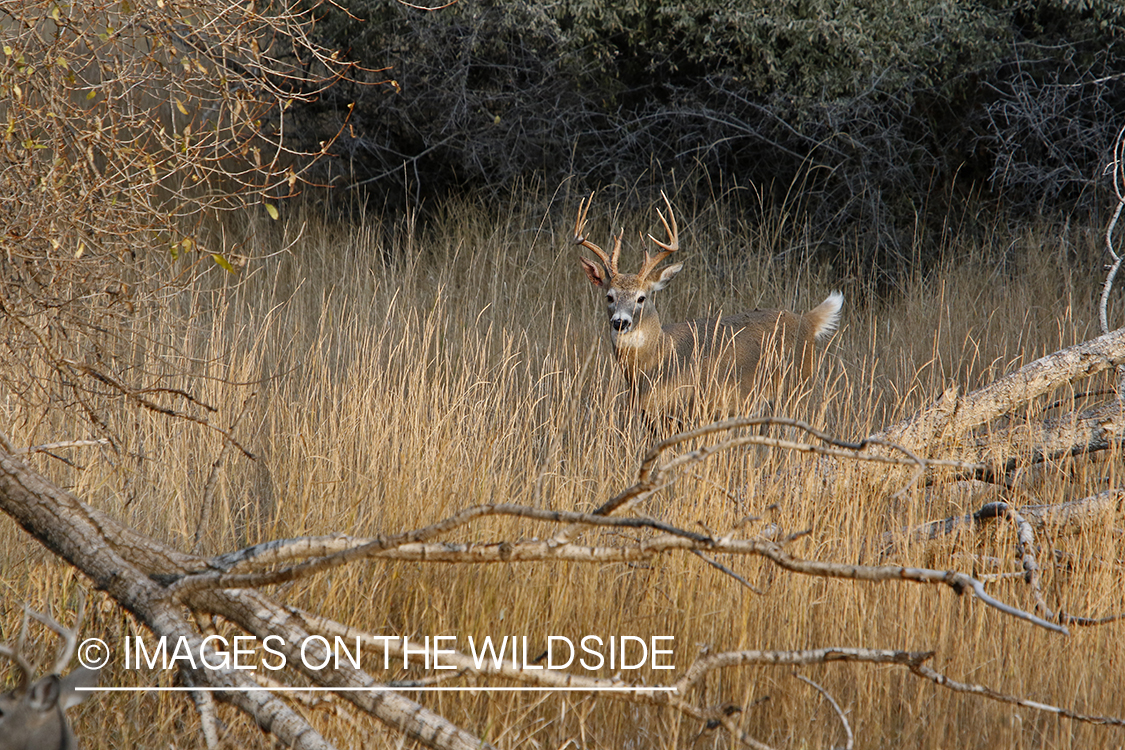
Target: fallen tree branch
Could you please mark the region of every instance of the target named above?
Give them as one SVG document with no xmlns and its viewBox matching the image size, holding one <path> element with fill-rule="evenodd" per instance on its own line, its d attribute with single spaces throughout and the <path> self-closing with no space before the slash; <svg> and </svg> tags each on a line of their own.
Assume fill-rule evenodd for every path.
<svg viewBox="0 0 1125 750">
<path fill-rule="evenodd" d="M 1066 533 L 1075 534 L 1089 529 L 1093 524 L 1104 523 L 1107 517 L 1125 513 L 1125 489 L 1110 489 L 1089 497 L 1060 503 L 1023 506 L 1020 510 L 1021 514 L 1034 529 L 1039 530 L 1049 527 L 1057 534 Z M 894 544 L 896 536 L 905 537 L 906 541 L 914 543 L 934 540 L 957 532 L 963 529 L 974 530 L 1003 515 L 1008 509 L 1008 503 L 998 501 L 985 504 L 974 513 L 928 522 L 901 532 L 897 535 L 887 535 L 884 540 L 890 545 Z"/>
<path fill-rule="evenodd" d="M 797 559 L 786 553 L 778 542 L 762 539 L 717 538 L 677 529 L 656 521 L 640 518 L 608 518 L 591 514 L 538 510 L 508 505 L 471 507 L 435 524 L 388 539 L 349 539 L 343 549 L 293 565 L 273 570 L 247 573 L 221 573 L 213 569 L 254 558 L 238 553 L 208 563 L 202 573 L 188 573 L 168 587 L 168 598 L 177 601 L 204 590 L 241 588 L 250 589 L 297 580 L 363 559 L 409 559 L 433 562 L 507 563 L 552 560 L 595 563 L 647 561 L 672 551 L 698 551 L 761 556 L 792 572 L 823 577 L 875 582 L 896 580 L 947 585 L 959 594 L 971 591 L 980 601 L 1001 612 L 1036 625 L 1065 634 L 1066 628 L 996 600 L 984 591 L 983 583 L 963 573 L 897 566 L 869 566 Z M 416 543 L 413 539 L 430 538 L 436 533 L 458 527 L 469 520 L 492 515 L 516 515 L 580 526 L 619 526 L 660 529 L 663 535 L 616 547 L 584 547 L 554 539 L 484 544 Z M 291 540 L 272 546 L 271 550 L 323 549 L 324 545 L 343 540 L 335 537 L 305 544 L 302 540 Z"/>
<path fill-rule="evenodd" d="M 1046 601 L 1042 591 L 1040 571 L 1036 558 L 1037 551 L 1034 532 L 1030 523 L 1014 508 L 1009 506 L 1006 511 L 1006 516 L 1016 526 L 1018 547 L 1020 551 L 1021 563 L 1024 573 L 1024 580 L 1028 583 L 1035 601 L 1036 609 L 1044 618 L 1052 620 L 1056 619 L 1056 613 L 1051 610 Z"/>
<path fill-rule="evenodd" d="M 182 608 L 170 599 L 160 581 L 173 579 L 203 565 L 204 560 L 174 550 L 119 523 L 46 480 L 6 450 L 0 453 L 0 508 L 54 552 L 83 573 L 159 637 L 187 644 L 194 653 L 210 654 L 213 663 L 221 663 Z M 226 668 L 189 670 L 194 685 L 232 689 L 215 693 L 216 697 L 239 708 L 282 742 L 298 750 L 327 750 L 331 747 L 309 723 L 275 695 L 261 690 L 243 671 Z M 374 716 L 412 738 L 438 750 L 478 750 L 489 745 L 418 704 L 394 693 L 373 698 L 346 691 L 344 696 Z M 219 614 L 251 633 L 261 637 L 286 624 L 285 611 L 254 591 L 205 591 L 185 602 L 191 609 Z M 349 685 L 357 687 L 374 684 L 369 678 L 340 669 L 329 674 L 312 674 L 334 686 Z M 9 446 L 11 441 L 0 437 L 0 445 Z M 297 628 L 289 627 L 293 635 L 301 634 Z"/>
<path fill-rule="evenodd" d="M 11 455 L 0 455 L 0 506 L 52 549 L 85 572 L 157 634 L 186 638 L 196 648 L 202 643 L 200 627 L 184 613 L 216 615 L 260 639 L 278 634 L 294 669 L 313 684 L 340 691 L 340 697 L 410 737 L 438 750 L 465 750 L 484 746 L 481 741 L 397 692 L 390 692 L 364 671 L 346 665 L 327 672 L 307 668 L 294 650 L 312 634 L 352 630 L 329 620 L 278 604 L 257 589 L 262 586 L 297 580 L 363 560 L 412 560 L 448 563 L 507 563 L 542 560 L 603 563 L 644 561 L 675 552 L 761 556 L 791 573 L 857 581 L 903 581 L 950 586 L 957 594 L 968 592 L 999 612 L 1063 634 L 1066 627 L 1003 603 L 985 593 L 983 582 L 960 572 L 898 566 L 870 566 L 798 559 L 782 548 L 808 533 L 789 535 L 779 541 L 691 531 L 652 519 L 607 516 L 664 484 L 669 470 L 692 465 L 719 450 L 751 442 L 733 438 L 659 462 L 661 452 L 686 440 L 761 421 L 738 420 L 698 430 L 651 452 L 623 503 L 591 513 L 552 511 L 507 504 L 476 506 L 412 531 L 374 539 L 334 535 L 276 541 L 207 559 L 166 548 L 58 489 Z M 656 686 L 635 686 L 621 700 L 667 706 L 697 720 L 724 726 L 735 740 L 751 747 L 766 747 L 741 730 L 729 712 L 692 705 L 683 695 L 710 671 L 735 664 L 835 661 L 894 662 L 929 658 L 928 654 L 826 648 L 818 652 L 741 652 L 701 657 L 668 692 Z M 568 529 L 631 529 L 649 534 L 612 546 L 584 546 L 555 539 L 456 545 L 437 538 L 487 517 L 507 517 L 566 525 Z M 289 706 L 270 693 L 240 690 L 251 683 L 244 675 L 212 670 L 191 670 L 189 676 L 194 685 L 232 688 L 215 696 L 235 705 L 294 747 L 319 749 L 329 747 Z M 501 665 L 490 671 L 461 657 L 456 667 L 464 675 L 533 681 L 544 686 L 577 688 L 624 684 L 618 681 Z M 932 463 L 923 458 L 863 455 L 863 448 L 833 440 L 833 448 L 859 459 L 920 468 Z M 368 634 L 393 650 L 394 641 Z"/>
<path fill-rule="evenodd" d="M 961 395 L 956 385 L 947 389 L 936 402 L 908 419 L 875 434 L 872 438 L 901 446 L 925 457 L 943 457 L 951 450 L 956 452 L 956 446 L 963 435 L 1002 416 L 1055 389 L 1121 365 L 1125 362 L 1125 327 L 1043 357 L 969 394 Z"/>
<path fill-rule="evenodd" d="M 913 673 L 938 685 L 957 692 L 979 695 L 1000 702 L 1035 709 L 1085 723 L 1125 727 L 1125 719 L 1116 717 L 1084 714 L 1052 705 L 1020 698 L 998 692 L 982 685 L 956 681 L 920 663 L 908 666 Z"/>
</svg>

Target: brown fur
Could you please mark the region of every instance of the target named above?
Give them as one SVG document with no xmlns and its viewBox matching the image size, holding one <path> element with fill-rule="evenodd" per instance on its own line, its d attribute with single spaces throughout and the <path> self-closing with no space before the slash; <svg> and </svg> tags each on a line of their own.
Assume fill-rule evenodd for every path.
<svg viewBox="0 0 1125 750">
<path fill-rule="evenodd" d="M 580 261 L 590 281 L 606 294 L 614 353 L 640 406 L 651 415 L 680 416 L 685 408 L 713 418 L 736 415 L 762 401 L 772 402 L 789 394 L 794 386 L 809 382 L 816 368 L 816 341 L 836 328 L 843 297 L 835 292 L 814 309 L 802 315 L 782 310 L 755 310 L 729 316 L 662 325 L 652 297 L 682 269 L 682 264 L 669 265 L 654 274 L 657 263 L 678 249 L 678 233 L 670 204 L 665 196 L 672 226 L 659 215 L 669 235 L 669 243 L 652 240 L 665 251 L 654 257 L 647 255 L 639 274 L 621 274 L 617 269 L 621 237 L 616 238 L 613 256 L 608 256 L 581 235 L 589 205 L 580 208 L 574 241 L 597 253 L 605 268 L 583 257 Z"/>
</svg>

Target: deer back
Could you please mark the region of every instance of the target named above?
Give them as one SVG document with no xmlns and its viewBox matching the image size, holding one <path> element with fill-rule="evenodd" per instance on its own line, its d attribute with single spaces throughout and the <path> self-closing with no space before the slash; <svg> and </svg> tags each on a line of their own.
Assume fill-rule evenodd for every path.
<svg viewBox="0 0 1125 750">
<path fill-rule="evenodd" d="M 836 328 L 843 296 L 835 293 L 817 308 L 803 315 L 781 310 L 756 310 L 718 318 L 706 318 L 664 326 L 664 332 L 673 343 L 673 357 L 648 374 L 645 385 L 645 409 L 668 411 L 687 405 L 704 406 L 710 417 L 730 416 L 744 411 L 748 400 L 773 402 L 792 393 L 793 389 L 811 379 L 816 369 L 817 340 Z"/>
<path fill-rule="evenodd" d="M 837 291 L 804 316 L 781 310 L 757 310 L 724 317 L 662 325 L 652 298 L 682 270 L 681 262 L 658 269 L 659 264 L 679 250 L 678 227 L 670 200 L 662 193 L 668 216 L 656 212 L 667 234 L 666 243 L 647 236 L 661 251 L 651 256 L 647 250 L 638 274 L 622 273 L 619 267 L 623 231 L 615 236 L 612 253 L 607 253 L 586 237 L 586 220 L 593 197 L 580 203 L 572 241 L 595 254 L 601 264 L 585 258 L 578 259 L 587 277 L 605 296 L 615 357 L 623 369 L 633 396 L 650 415 L 682 413 L 684 406 L 694 405 L 702 416 L 724 416 L 743 412 L 749 398 L 772 402 L 788 393 L 791 385 L 809 380 L 816 368 L 816 340 L 836 328 L 843 299 Z"/>
</svg>

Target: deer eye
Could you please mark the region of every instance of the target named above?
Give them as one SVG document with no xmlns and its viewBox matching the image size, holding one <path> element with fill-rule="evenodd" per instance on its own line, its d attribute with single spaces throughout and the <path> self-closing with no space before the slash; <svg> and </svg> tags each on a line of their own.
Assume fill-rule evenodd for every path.
<svg viewBox="0 0 1125 750">
<path fill-rule="evenodd" d="M 639 295 L 637 299 L 637 304 L 639 305 L 644 303 L 646 298 L 645 295 Z"/>
</svg>

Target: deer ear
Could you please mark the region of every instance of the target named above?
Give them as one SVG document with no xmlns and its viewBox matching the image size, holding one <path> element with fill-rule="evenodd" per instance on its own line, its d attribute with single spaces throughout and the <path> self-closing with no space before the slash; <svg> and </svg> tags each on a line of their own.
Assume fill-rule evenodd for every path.
<svg viewBox="0 0 1125 750">
<path fill-rule="evenodd" d="M 33 684 L 29 693 L 29 706 L 36 711 L 48 711 L 54 709 L 60 696 L 61 688 L 60 678 L 53 674 L 42 678 Z"/>
<path fill-rule="evenodd" d="M 658 291 L 664 288 L 670 282 L 673 277 L 681 271 L 683 267 L 683 263 L 678 263 L 665 267 L 661 272 L 658 278 L 654 281 L 650 287 L 651 291 Z"/>
<path fill-rule="evenodd" d="M 607 282 L 603 269 L 597 264 L 583 257 L 579 259 L 585 272 L 590 281 L 596 286 L 601 287 L 606 286 Z"/>
<path fill-rule="evenodd" d="M 92 693 L 85 691 L 79 691 L 75 688 L 92 688 L 97 687 L 100 675 L 100 670 L 95 670 L 84 667 L 79 667 L 62 679 L 61 692 L 59 699 L 60 706 L 65 710 L 80 703 Z"/>
</svg>

